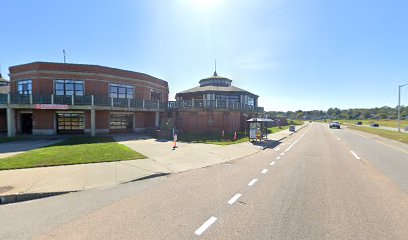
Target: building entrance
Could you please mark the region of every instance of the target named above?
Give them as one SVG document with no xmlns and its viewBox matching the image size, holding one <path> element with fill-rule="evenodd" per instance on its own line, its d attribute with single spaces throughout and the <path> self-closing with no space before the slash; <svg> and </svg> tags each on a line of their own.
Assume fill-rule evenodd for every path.
<svg viewBox="0 0 408 240">
<path fill-rule="evenodd" d="M 21 116 L 21 132 L 24 134 L 32 134 L 33 125 L 32 122 L 32 113 L 21 113 L 20 118 Z"/>
</svg>

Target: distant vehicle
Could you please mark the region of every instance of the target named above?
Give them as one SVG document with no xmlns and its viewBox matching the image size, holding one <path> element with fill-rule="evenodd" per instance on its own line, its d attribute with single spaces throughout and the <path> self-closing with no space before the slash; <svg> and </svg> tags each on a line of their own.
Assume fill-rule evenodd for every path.
<svg viewBox="0 0 408 240">
<path fill-rule="evenodd" d="M 335 121 L 332 121 L 331 123 L 330 121 L 329 128 L 335 128 L 340 129 L 340 123 Z"/>
<path fill-rule="evenodd" d="M 373 123 L 369 126 L 374 127 L 379 127 L 379 124 L 377 123 Z"/>
<path fill-rule="evenodd" d="M 363 122 L 360 121 L 356 122 L 356 125 L 362 125 L 362 123 Z"/>
<path fill-rule="evenodd" d="M 404 131 L 408 131 L 408 127 L 407 125 L 404 129 Z"/>
</svg>

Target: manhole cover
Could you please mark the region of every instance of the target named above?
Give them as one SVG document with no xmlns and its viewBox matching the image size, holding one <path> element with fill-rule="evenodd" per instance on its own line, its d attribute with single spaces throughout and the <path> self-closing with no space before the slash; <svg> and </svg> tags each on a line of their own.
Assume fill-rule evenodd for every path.
<svg viewBox="0 0 408 240">
<path fill-rule="evenodd" d="M 15 187 L 9 186 L 2 186 L 4 187 L 0 187 L 0 193 L 3 193 L 8 191 L 14 188 Z"/>
</svg>

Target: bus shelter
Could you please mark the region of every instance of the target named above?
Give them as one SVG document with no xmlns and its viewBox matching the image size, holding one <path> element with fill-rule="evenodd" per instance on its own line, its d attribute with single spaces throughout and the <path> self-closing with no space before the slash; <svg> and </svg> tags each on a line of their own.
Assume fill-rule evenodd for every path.
<svg viewBox="0 0 408 240">
<path fill-rule="evenodd" d="M 249 135 L 249 141 L 254 141 L 252 140 L 259 141 L 257 140 L 262 141 L 263 137 L 267 138 L 267 123 L 270 122 L 274 122 L 274 120 L 265 118 L 254 118 L 247 120 L 247 124 Z"/>
</svg>

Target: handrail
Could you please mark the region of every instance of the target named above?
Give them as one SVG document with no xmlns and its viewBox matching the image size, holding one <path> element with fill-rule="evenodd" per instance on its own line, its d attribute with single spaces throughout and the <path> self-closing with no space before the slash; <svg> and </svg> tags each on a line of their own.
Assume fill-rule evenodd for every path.
<svg viewBox="0 0 408 240">
<path fill-rule="evenodd" d="M 254 112 L 263 112 L 265 108 L 224 100 L 203 100 L 197 99 L 162 102 L 143 99 L 132 99 L 114 98 L 103 96 L 90 95 L 80 96 L 41 95 L 35 94 L 30 95 L 16 94 L 12 94 L 0 94 L 0 104 L 61 104 L 65 105 L 94 106 L 117 107 L 124 107 L 129 108 L 161 110 L 168 109 L 213 109 L 230 110 Z"/>
<path fill-rule="evenodd" d="M 52 104 L 77 106 L 95 106 L 116 107 L 137 108 L 157 110 L 161 110 L 166 109 L 167 103 L 142 99 L 135 99 L 113 98 L 104 96 L 88 95 L 81 96 L 59 95 L 46 95 L 32 94 L 28 95 L 20 94 L 0 94 L 0 104 Z"/>
<path fill-rule="evenodd" d="M 192 100 L 187 100 L 169 101 L 167 104 L 167 109 L 215 109 L 234 110 L 238 110 L 254 112 L 261 112 L 265 111 L 263 107 L 257 107 L 250 105 L 246 104 L 242 104 L 238 102 L 234 102 L 225 100 L 199 100 L 196 99 Z"/>
</svg>

